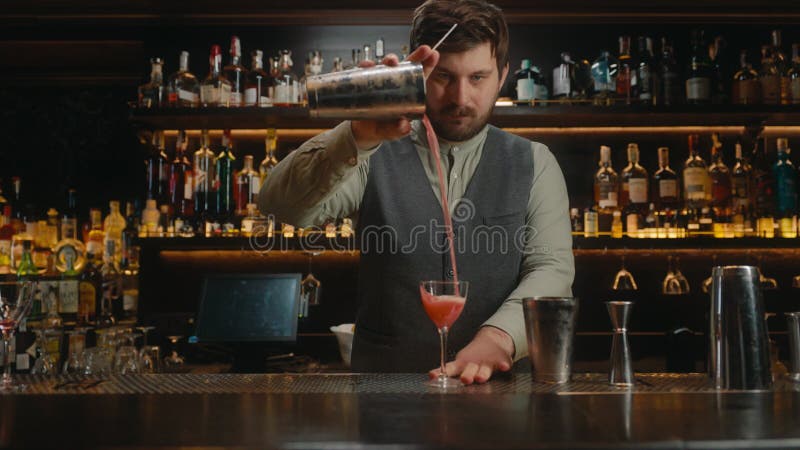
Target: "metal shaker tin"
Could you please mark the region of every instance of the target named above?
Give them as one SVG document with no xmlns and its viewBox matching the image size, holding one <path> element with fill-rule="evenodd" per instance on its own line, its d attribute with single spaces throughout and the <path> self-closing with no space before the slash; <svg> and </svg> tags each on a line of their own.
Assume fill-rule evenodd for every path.
<svg viewBox="0 0 800 450">
<path fill-rule="evenodd" d="M 308 77 L 306 83 L 309 110 L 311 118 L 346 119 L 395 119 L 401 117 L 420 118 L 425 113 L 425 82 L 422 65 L 418 63 L 404 62 L 396 66 L 379 65 L 368 68 L 362 68 L 317 75 Z"/>
</svg>

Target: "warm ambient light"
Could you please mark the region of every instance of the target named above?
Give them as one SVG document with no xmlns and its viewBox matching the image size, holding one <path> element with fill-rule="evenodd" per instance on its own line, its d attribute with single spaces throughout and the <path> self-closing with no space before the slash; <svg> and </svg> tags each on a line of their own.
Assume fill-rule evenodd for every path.
<svg viewBox="0 0 800 450">
<path fill-rule="evenodd" d="M 585 127 L 575 126 L 577 127 L 536 127 L 504 128 L 504 130 L 523 136 L 540 135 L 588 135 L 595 134 L 599 135 L 614 134 L 705 134 L 715 132 L 725 135 L 740 135 L 745 133 L 746 127 L 742 126 L 616 126 L 612 127 L 604 126 L 593 127 L 589 126 Z M 292 129 L 280 128 L 277 137 L 285 139 L 306 139 L 326 131 L 326 129 Z M 800 135 L 800 126 L 765 126 L 761 136 L 768 137 Z M 235 129 L 231 131 L 233 138 L 248 139 L 262 139 L 266 137 L 266 129 Z M 187 130 L 188 136 L 196 138 L 200 138 L 200 130 Z M 218 138 L 222 136 L 222 130 L 210 130 L 210 136 Z M 165 130 L 165 135 L 169 137 L 177 137 L 177 130 Z"/>
</svg>

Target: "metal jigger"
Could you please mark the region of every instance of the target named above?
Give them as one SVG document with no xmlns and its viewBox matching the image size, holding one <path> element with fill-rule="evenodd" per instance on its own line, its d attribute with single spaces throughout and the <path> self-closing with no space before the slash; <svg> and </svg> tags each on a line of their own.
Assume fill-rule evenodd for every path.
<svg viewBox="0 0 800 450">
<path fill-rule="evenodd" d="M 610 301 L 606 303 L 614 331 L 610 359 L 609 384 L 616 386 L 632 386 L 634 383 L 633 370 L 627 336 L 627 326 L 633 302 L 627 301 Z"/>
</svg>

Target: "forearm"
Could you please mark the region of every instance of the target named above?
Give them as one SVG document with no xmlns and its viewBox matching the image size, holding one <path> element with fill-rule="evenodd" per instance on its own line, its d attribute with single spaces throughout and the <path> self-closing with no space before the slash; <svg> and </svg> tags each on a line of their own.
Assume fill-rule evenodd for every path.
<svg viewBox="0 0 800 450">
<path fill-rule="evenodd" d="M 259 193 L 259 209 L 265 214 L 271 214 L 280 222 L 291 223 L 298 226 L 318 225 L 329 215 L 336 215 L 358 207 L 359 189 L 363 190 L 366 161 L 376 149 L 358 150 L 350 128 L 350 122 L 345 121 L 336 127 L 309 140 L 282 160 L 268 176 Z M 346 188 L 348 192 L 340 192 Z"/>
</svg>

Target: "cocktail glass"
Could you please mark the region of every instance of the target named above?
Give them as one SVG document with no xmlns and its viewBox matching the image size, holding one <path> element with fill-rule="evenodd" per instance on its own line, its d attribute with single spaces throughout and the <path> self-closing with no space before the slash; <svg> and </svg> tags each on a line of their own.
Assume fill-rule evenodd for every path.
<svg viewBox="0 0 800 450">
<path fill-rule="evenodd" d="M 13 337 L 18 325 L 27 315 L 30 311 L 32 306 L 35 288 L 33 283 L 28 281 L 11 281 L 9 282 L 0 282 L 0 332 L 2 333 L 3 347 L 5 358 L 4 372 L 0 386 L 0 393 L 14 392 L 24 390 L 27 386 L 15 382 L 11 374 L 12 356 L 10 350 L 10 342 Z"/>
<path fill-rule="evenodd" d="M 463 385 L 459 382 L 449 378 L 445 369 L 447 353 L 447 338 L 449 330 L 460 315 L 465 305 L 469 283 L 465 281 L 421 281 L 420 286 L 420 293 L 423 306 L 428 316 L 438 329 L 440 340 L 440 372 L 437 378 L 431 381 L 431 385 L 443 389 L 456 388 Z"/>
</svg>

